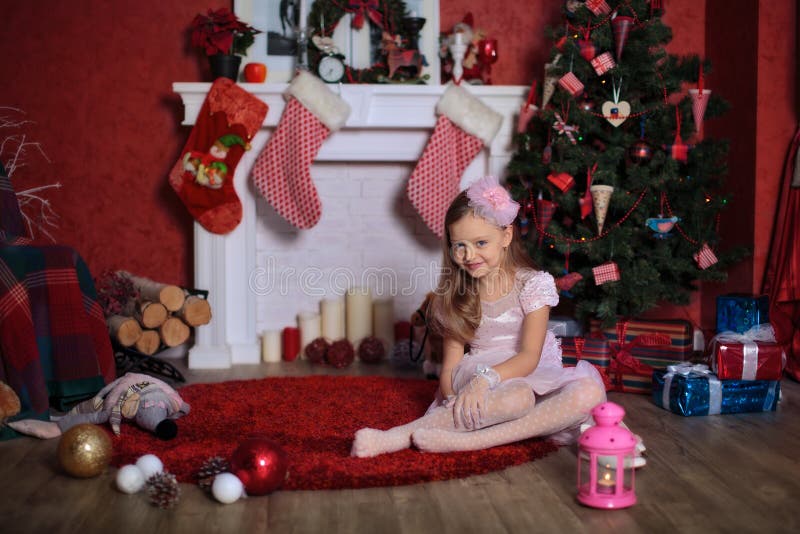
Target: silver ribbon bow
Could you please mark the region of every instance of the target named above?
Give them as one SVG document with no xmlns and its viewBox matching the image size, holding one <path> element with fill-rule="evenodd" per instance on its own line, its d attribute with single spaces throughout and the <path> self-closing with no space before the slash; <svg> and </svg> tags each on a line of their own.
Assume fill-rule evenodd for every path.
<svg viewBox="0 0 800 534">
<path fill-rule="evenodd" d="M 716 343 L 737 343 L 743 345 L 743 369 L 742 380 L 755 380 L 758 369 L 758 347 L 757 342 L 776 342 L 774 330 L 771 324 L 767 323 L 755 326 L 743 333 L 738 333 L 731 331 L 725 331 L 718 334 L 711 339 L 712 354 L 716 353 Z M 717 365 L 716 358 L 712 358 L 712 364 L 714 372 L 717 372 Z M 785 352 L 782 356 L 785 364 Z"/>
<path fill-rule="evenodd" d="M 722 385 L 720 381 L 711 371 L 707 365 L 701 364 L 682 363 L 675 365 L 671 365 L 667 367 L 667 373 L 664 377 L 664 387 L 662 393 L 662 406 L 669 411 L 670 407 L 670 392 L 672 380 L 675 375 L 680 375 L 686 377 L 705 377 L 709 383 L 709 410 L 708 415 L 721 414 L 722 396 Z"/>
</svg>

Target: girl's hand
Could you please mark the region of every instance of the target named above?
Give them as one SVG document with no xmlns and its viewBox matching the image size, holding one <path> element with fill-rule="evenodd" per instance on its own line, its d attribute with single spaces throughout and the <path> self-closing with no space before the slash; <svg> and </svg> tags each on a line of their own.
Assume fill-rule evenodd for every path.
<svg viewBox="0 0 800 534">
<path fill-rule="evenodd" d="M 453 415 L 456 428 L 464 428 L 470 430 L 481 428 L 483 416 L 487 408 L 488 394 L 490 387 L 489 381 L 479 376 L 475 376 L 458 396 L 455 401 Z"/>
</svg>

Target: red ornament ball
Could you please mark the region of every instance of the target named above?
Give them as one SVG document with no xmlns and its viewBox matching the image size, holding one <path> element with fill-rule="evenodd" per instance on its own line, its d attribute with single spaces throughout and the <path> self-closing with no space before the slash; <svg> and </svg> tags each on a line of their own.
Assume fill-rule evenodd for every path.
<svg viewBox="0 0 800 534">
<path fill-rule="evenodd" d="M 287 476 L 288 470 L 288 462 L 286 453 L 278 443 L 265 437 L 254 435 L 243 440 L 233 453 L 230 460 L 231 472 L 241 480 L 248 495 L 265 495 L 280 488 Z"/>
<path fill-rule="evenodd" d="M 383 343 L 378 337 L 370 336 L 363 339 L 359 345 L 358 352 L 358 356 L 361 361 L 367 363 L 379 363 L 386 357 L 386 351 Z"/>
<path fill-rule="evenodd" d="M 313 340 L 306 346 L 305 351 L 306 357 L 313 363 L 325 363 L 327 353 L 330 347 L 329 342 L 323 338 L 320 337 Z"/>
<path fill-rule="evenodd" d="M 333 343 L 327 351 L 327 363 L 336 368 L 343 368 L 349 366 L 354 361 L 355 355 L 355 351 L 352 344 L 346 339 L 342 339 Z"/>
<path fill-rule="evenodd" d="M 652 148 L 644 139 L 640 139 L 631 146 L 629 150 L 629 156 L 634 163 L 646 163 L 652 158 L 653 152 Z"/>
</svg>

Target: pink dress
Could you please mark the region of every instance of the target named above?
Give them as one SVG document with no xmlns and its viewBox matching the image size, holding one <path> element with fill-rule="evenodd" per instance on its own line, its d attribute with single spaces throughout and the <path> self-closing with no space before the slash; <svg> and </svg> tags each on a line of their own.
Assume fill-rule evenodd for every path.
<svg viewBox="0 0 800 534">
<path fill-rule="evenodd" d="M 555 306 L 559 299 L 553 277 L 546 272 L 522 269 L 517 272 L 514 288 L 508 294 L 493 302 L 482 301 L 482 318 L 470 346 L 470 350 L 453 371 L 452 380 L 453 389 L 457 393 L 463 389 L 473 377 L 477 366 L 481 364 L 492 366 L 499 364 L 517 354 L 520 348 L 522 326 L 525 315 L 544 306 Z M 527 376 L 515 378 L 503 382 L 523 381 L 530 385 L 537 397 L 559 389 L 568 383 L 583 378 L 591 378 L 603 385 L 602 377 L 590 363 L 580 360 L 576 367 L 562 367 L 560 342 L 549 329 L 546 334 L 539 363 L 535 370 Z M 437 393 L 437 398 L 428 411 L 442 403 L 441 393 Z"/>
</svg>

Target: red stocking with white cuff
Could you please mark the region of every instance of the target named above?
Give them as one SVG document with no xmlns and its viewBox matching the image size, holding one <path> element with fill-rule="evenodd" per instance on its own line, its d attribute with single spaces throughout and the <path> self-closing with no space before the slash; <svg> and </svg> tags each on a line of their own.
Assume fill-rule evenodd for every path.
<svg viewBox="0 0 800 534">
<path fill-rule="evenodd" d="M 349 117 L 350 107 L 342 98 L 335 94 L 319 79 L 307 72 L 301 70 L 295 77 L 287 90 L 288 102 L 278 125 L 261 154 L 256 159 L 251 175 L 257 189 L 282 217 L 297 228 L 307 229 L 316 225 L 321 215 L 321 203 L 310 174 L 310 167 L 323 142 L 331 132 L 341 128 Z"/>
<path fill-rule="evenodd" d="M 410 178 L 407 188 L 408 198 L 429 228 L 439 237 L 443 235 L 445 214 L 449 205 L 458 194 L 460 181 L 465 169 L 484 145 L 489 145 L 497 133 L 502 123 L 502 116 L 487 106 L 461 86 L 449 85 L 436 107 L 436 112 L 439 116 L 434 130 Z"/>
<path fill-rule="evenodd" d="M 207 231 L 218 234 L 225 234 L 237 227 L 242 218 L 242 205 L 234 189 L 233 178 L 236 167 L 244 152 L 249 149 L 249 142 L 261 126 L 268 109 L 266 104 L 226 78 L 219 78 L 213 83 L 197 117 L 196 123 L 177 162 L 169 173 L 169 182 L 191 214 Z"/>
</svg>

